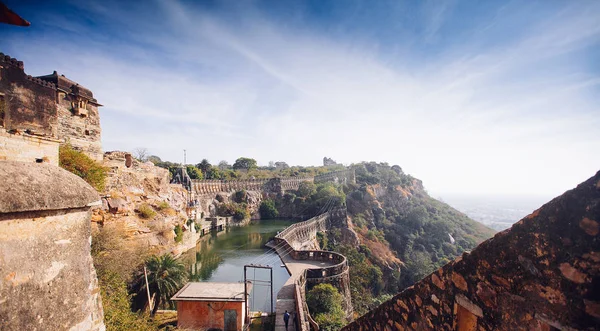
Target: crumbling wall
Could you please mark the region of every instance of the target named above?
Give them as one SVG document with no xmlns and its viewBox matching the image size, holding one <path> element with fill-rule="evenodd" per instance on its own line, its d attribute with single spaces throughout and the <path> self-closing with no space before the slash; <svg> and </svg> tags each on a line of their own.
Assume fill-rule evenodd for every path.
<svg viewBox="0 0 600 331">
<path fill-rule="evenodd" d="M 600 295 L 598 289 L 600 282 L 600 173 L 543 206 L 505 231 L 482 243 L 475 249 L 443 267 L 344 328 L 344 330 L 571 330 L 597 330 L 600 326 Z"/>
</svg>

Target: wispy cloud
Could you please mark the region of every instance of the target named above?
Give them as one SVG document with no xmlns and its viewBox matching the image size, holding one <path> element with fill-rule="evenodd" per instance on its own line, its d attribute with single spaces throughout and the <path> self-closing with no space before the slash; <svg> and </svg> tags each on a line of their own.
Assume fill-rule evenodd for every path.
<svg viewBox="0 0 600 331">
<path fill-rule="evenodd" d="M 461 2 L 443 7 L 427 4 L 414 10 L 422 14 L 412 21 L 405 3 L 387 9 L 407 21 L 397 22 L 390 15 L 376 14 L 389 20 L 367 22 L 357 1 L 351 16 L 372 29 L 368 33 L 333 18 L 315 22 L 314 12 L 294 13 L 289 20 L 247 4 L 222 10 L 173 1 L 159 1 L 147 6 L 106 2 L 93 8 L 76 3 L 77 8 L 86 11 L 85 20 L 71 22 L 59 11 L 53 11 L 49 25 L 63 28 L 32 33 L 25 38 L 8 35 L 1 48 L 26 61 L 26 70 L 39 75 L 55 69 L 91 88 L 105 107 L 101 110 L 105 150 L 145 146 L 164 158 L 177 160 L 184 147 L 192 159 L 233 160 L 241 155 L 254 157 L 264 164 L 271 160 L 283 160 L 295 164 L 317 164 L 325 154 L 346 163 L 372 159 L 400 164 L 405 170 L 423 179 L 428 187 L 436 191 L 531 192 L 557 194 L 597 171 L 600 156 L 592 152 L 600 149 L 600 74 L 591 57 L 600 53 L 600 5 L 596 2 L 571 2 L 555 8 L 541 2 L 526 7 L 509 4 L 496 8 L 484 8 L 486 20 L 477 20 Z M 396 29 L 392 36 L 380 32 L 387 27 Z M 372 40 L 364 39 L 365 35 L 380 36 Z M 523 10 L 530 10 L 525 20 Z"/>
</svg>

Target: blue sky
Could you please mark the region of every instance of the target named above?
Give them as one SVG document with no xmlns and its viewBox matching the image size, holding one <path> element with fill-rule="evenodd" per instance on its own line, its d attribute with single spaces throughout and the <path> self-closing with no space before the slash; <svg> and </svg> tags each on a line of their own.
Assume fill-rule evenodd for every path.
<svg viewBox="0 0 600 331">
<path fill-rule="evenodd" d="M 36 76 L 56 70 L 92 90 L 101 104 L 102 141 L 105 150 L 130 150 L 142 146 L 166 160 L 181 161 L 183 148 L 188 151 L 188 160 L 233 161 L 240 156 L 255 157 L 261 164 L 283 160 L 290 164 L 317 165 L 325 155 L 346 164 L 367 160 L 384 161 L 402 166 L 405 171 L 421 179 L 431 192 L 506 193 L 558 195 L 600 170 L 600 1 L 133 1 L 7 1 L 7 5 L 32 23 L 31 28 L 0 26 L 0 51 L 24 61 L 28 73 Z"/>
</svg>

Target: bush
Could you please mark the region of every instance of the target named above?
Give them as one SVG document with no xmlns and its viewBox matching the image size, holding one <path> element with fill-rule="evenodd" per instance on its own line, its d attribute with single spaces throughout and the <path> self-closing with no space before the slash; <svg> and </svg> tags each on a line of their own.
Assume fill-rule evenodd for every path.
<svg viewBox="0 0 600 331">
<path fill-rule="evenodd" d="M 278 210 L 276 209 L 274 201 L 269 199 L 267 199 L 262 201 L 259 210 L 261 217 L 261 218 L 266 219 L 276 218 L 279 214 Z"/>
<path fill-rule="evenodd" d="M 182 242 L 183 238 L 183 229 L 181 225 L 177 224 L 174 229 L 175 235 L 175 242 L 178 243 Z"/>
<path fill-rule="evenodd" d="M 162 210 L 161 211 L 166 209 L 170 208 L 170 207 L 169 203 L 165 201 L 161 201 L 157 206 L 158 210 Z"/>
<path fill-rule="evenodd" d="M 71 172 L 80 177 L 97 190 L 97 191 L 102 192 L 105 187 L 105 182 L 107 174 L 107 169 L 83 153 L 74 149 L 68 145 L 59 146 L 59 166 L 66 170 Z"/>
<path fill-rule="evenodd" d="M 141 217 L 147 219 L 151 219 L 155 217 L 156 215 L 156 213 L 152 207 L 147 204 L 143 204 L 137 208 Z"/>
<path fill-rule="evenodd" d="M 344 316 L 345 314 L 342 307 L 343 297 L 335 287 L 326 283 L 322 283 L 315 286 L 306 294 L 306 298 L 309 309 L 315 320 L 319 325 L 321 330 L 338 330 L 345 325 Z"/>
</svg>

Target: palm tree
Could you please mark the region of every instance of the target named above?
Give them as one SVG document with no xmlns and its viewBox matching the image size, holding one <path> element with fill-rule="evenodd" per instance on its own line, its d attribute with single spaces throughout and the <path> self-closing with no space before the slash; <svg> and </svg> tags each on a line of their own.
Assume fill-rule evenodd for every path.
<svg viewBox="0 0 600 331">
<path fill-rule="evenodd" d="M 178 261 L 171 255 L 167 253 L 160 256 L 151 256 L 146 262 L 148 282 L 150 291 L 156 298 L 155 304 L 151 314 L 153 316 L 156 312 L 161 302 L 167 303 L 174 294 L 184 285 L 187 280 L 187 274 L 184 265 Z M 138 294 L 146 297 L 146 286 L 145 277 L 142 272 L 137 278 L 135 283 L 142 285 L 136 287 L 139 289 Z"/>
</svg>

